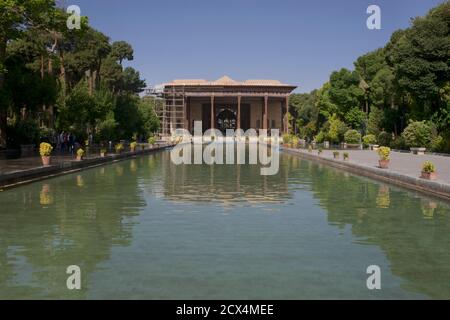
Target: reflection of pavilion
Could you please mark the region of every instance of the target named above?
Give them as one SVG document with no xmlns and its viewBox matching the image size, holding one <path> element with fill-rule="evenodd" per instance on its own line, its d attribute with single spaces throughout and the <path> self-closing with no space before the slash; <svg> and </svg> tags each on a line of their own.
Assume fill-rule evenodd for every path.
<svg viewBox="0 0 450 320">
<path fill-rule="evenodd" d="M 209 166 L 201 165 L 175 165 L 171 162 L 169 153 L 163 153 L 161 162 L 162 166 L 170 166 L 170 168 L 163 168 L 162 171 L 166 176 L 162 179 L 164 180 L 163 189 L 158 191 L 166 198 L 174 201 L 197 202 L 218 202 L 224 205 L 231 205 L 234 203 L 248 203 L 252 204 L 269 203 L 278 203 L 283 202 L 291 197 L 288 191 L 288 173 L 282 170 L 277 175 L 271 176 L 260 176 L 260 165 L 213 165 Z M 209 184 L 204 182 L 209 180 Z"/>
<path fill-rule="evenodd" d="M 297 87 L 274 80 L 250 80 L 239 82 L 225 76 L 215 81 L 197 80 L 177 80 L 164 84 L 164 105 L 157 111 L 162 127 L 162 135 L 167 136 L 177 129 L 186 129 L 192 132 L 195 121 L 203 121 L 203 133 L 208 129 L 218 129 L 223 131 L 227 129 L 278 129 L 282 132 L 287 132 L 288 124 L 288 103 L 289 95 Z"/>
</svg>

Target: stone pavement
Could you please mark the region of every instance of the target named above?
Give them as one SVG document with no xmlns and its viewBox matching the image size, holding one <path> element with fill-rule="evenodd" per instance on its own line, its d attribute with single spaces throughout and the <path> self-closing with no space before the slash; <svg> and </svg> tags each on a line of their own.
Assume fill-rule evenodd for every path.
<svg viewBox="0 0 450 320">
<path fill-rule="evenodd" d="M 450 157 L 434 155 L 414 155 L 410 153 L 395 152 L 391 152 L 391 158 L 389 168 L 388 170 L 413 177 L 420 177 L 422 165 L 425 161 L 430 161 L 435 164 L 438 178 L 439 181 L 450 184 Z M 378 163 L 379 157 L 376 151 L 362 150 L 339 150 L 340 154 L 340 158 L 341 160 L 344 152 L 349 152 L 349 162 L 372 167 L 378 167 Z M 333 150 L 324 150 L 321 157 L 333 159 Z M 317 150 L 313 150 L 313 154 L 317 154 Z"/>
</svg>

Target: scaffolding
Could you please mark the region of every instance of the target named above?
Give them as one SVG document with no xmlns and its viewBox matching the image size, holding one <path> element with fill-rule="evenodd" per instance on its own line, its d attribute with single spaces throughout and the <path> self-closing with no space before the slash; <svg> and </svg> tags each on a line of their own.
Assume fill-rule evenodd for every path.
<svg viewBox="0 0 450 320">
<path fill-rule="evenodd" d="M 177 129 L 185 128 L 186 114 L 186 105 L 185 86 L 173 86 L 171 87 L 165 87 L 163 94 L 163 98 L 164 102 L 161 107 L 157 112 L 161 125 L 161 132 L 162 136 L 170 136 L 173 131 Z"/>
</svg>

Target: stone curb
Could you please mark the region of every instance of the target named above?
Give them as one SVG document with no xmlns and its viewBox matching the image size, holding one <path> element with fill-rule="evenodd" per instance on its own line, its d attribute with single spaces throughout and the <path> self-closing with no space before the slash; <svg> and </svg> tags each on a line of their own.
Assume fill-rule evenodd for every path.
<svg viewBox="0 0 450 320">
<path fill-rule="evenodd" d="M 22 170 L 0 175 L 0 191 L 41 180 L 72 173 L 99 166 L 124 160 L 141 155 L 148 154 L 166 149 L 167 147 L 171 147 L 171 145 L 165 145 L 156 148 L 136 151 L 137 152 L 125 152 L 120 154 L 116 154 L 103 157 L 99 157 L 77 161 L 75 160 L 63 161 L 57 165 L 53 165 L 46 167 L 38 167 L 25 170 Z"/>
<path fill-rule="evenodd" d="M 418 177 L 414 177 L 389 170 L 349 162 L 345 162 L 342 160 L 333 159 L 321 157 L 317 155 L 306 153 L 298 149 L 282 148 L 282 150 L 288 153 L 298 155 L 306 159 L 323 163 L 333 167 L 341 169 L 363 176 L 390 183 L 399 186 L 431 195 L 450 201 L 450 185 L 439 181 L 431 181 L 422 179 Z"/>
</svg>

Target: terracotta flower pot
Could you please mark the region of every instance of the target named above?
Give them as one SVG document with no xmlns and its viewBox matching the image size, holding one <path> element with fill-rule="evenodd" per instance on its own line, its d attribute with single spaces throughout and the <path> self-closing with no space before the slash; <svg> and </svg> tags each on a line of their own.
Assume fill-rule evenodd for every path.
<svg viewBox="0 0 450 320">
<path fill-rule="evenodd" d="M 421 174 L 421 178 L 429 180 L 435 180 L 437 179 L 437 175 L 436 172 L 422 172 Z"/>
<path fill-rule="evenodd" d="M 389 167 L 390 160 L 379 160 L 379 167 L 383 169 L 388 169 Z"/>
<path fill-rule="evenodd" d="M 49 166 L 50 164 L 51 157 L 49 156 L 43 156 L 41 157 L 42 159 L 43 166 Z"/>
</svg>

